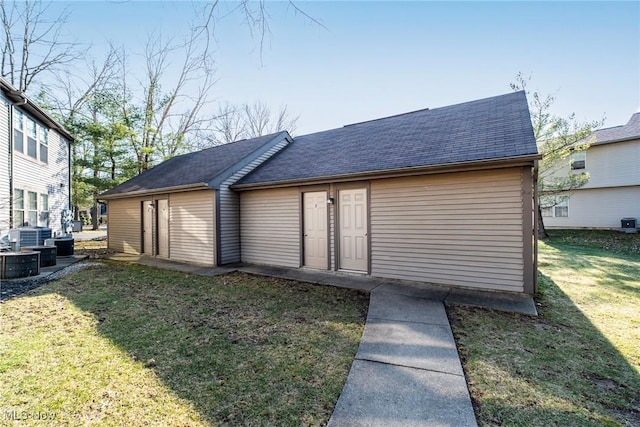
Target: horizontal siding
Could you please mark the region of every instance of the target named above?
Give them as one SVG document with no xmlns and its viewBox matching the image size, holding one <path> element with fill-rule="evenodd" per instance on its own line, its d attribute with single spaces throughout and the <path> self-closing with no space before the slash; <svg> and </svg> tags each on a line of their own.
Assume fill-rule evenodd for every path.
<svg viewBox="0 0 640 427">
<path fill-rule="evenodd" d="M 69 158 L 70 154 L 68 142 L 52 128 L 48 133 L 48 164 L 42 163 L 22 153 L 14 153 L 14 189 L 21 189 L 34 192 L 41 194 L 48 194 L 49 210 L 49 226 L 55 235 L 63 232 L 61 220 L 63 211 L 69 208 Z"/>
<path fill-rule="evenodd" d="M 141 225 L 142 221 L 141 214 L 141 206 L 142 198 L 128 198 L 126 199 L 116 199 L 108 201 L 109 222 L 108 227 L 108 248 L 118 252 L 138 254 L 141 254 Z"/>
<path fill-rule="evenodd" d="M 213 190 L 203 190 L 169 194 L 170 220 L 169 232 L 170 246 L 169 256 L 172 260 L 198 263 L 210 265 L 215 265 L 215 234 L 214 230 L 215 218 L 215 194 Z"/>
<path fill-rule="evenodd" d="M 297 188 L 287 189 L 257 190 L 240 193 L 241 239 L 242 262 L 293 267 L 300 267 L 300 226 L 299 201 L 300 195 Z"/>
<path fill-rule="evenodd" d="M 235 173 L 221 184 L 220 189 L 220 223 L 219 227 L 221 252 L 221 264 L 240 262 L 241 257 L 240 242 L 240 231 L 239 194 L 230 190 L 229 187 L 288 145 L 288 141 L 285 139 L 276 144 Z"/>
<path fill-rule="evenodd" d="M 640 185 L 640 169 L 637 164 L 640 164 L 640 139 L 593 146 L 586 150 L 586 156 L 585 169 L 576 172 L 585 172 L 589 173 L 589 180 L 583 188 L 599 188 L 623 186 L 635 186 Z M 570 159 L 563 159 L 564 164 L 552 171 L 551 176 L 565 176 L 570 173 Z M 548 176 L 542 176 L 546 180 L 550 179 Z"/>
<path fill-rule="evenodd" d="M 640 185 L 640 139 L 637 140 L 593 146 L 587 150 L 586 157 L 586 167 L 585 171 L 590 174 L 590 179 L 584 188 L 591 188 L 634 185 Z"/>
<path fill-rule="evenodd" d="M 220 230 L 220 260 L 221 264 L 235 263 L 240 261 L 240 217 L 239 212 L 240 206 L 239 195 L 229 190 L 228 185 L 223 184 L 220 189 L 219 207 L 220 211 L 220 220 L 219 224 Z"/>
<path fill-rule="evenodd" d="M 620 219 L 629 217 L 636 218 L 640 225 L 640 185 L 633 187 L 627 187 L 592 189 L 585 188 L 574 191 L 570 196 L 568 203 L 568 217 L 558 218 L 543 217 L 545 226 L 560 228 L 617 228 L 621 226 Z"/>
<path fill-rule="evenodd" d="M 371 181 L 370 221 L 371 225 L 371 270 L 373 276 L 422 281 L 451 285 L 507 291 L 522 292 L 524 275 L 522 225 L 522 172 L 520 168 L 379 180 Z"/>
<path fill-rule="evenodd" d="M 9 216 L 10 206 L 9 179 L 9 119 L 9 103 L 0 90 L 0 237 L 7 235 L 10 227 L 10 214 Z"/>
</svg>

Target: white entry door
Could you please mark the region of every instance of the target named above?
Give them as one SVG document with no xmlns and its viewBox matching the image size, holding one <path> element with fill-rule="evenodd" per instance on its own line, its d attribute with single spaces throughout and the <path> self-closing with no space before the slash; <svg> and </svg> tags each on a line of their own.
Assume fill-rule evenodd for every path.
<svg viewBox="0 0 640 427">
<path fill-rule="evenodd" d="M 313 268 L 328 269 L 327 214 L 327 192 L 309 192 L 303 194 L 303 202 L 304 216 L 303 220 L 304 242 L 304 266 Z"/>
<path fill-rule="evenodd" d="M 143 219 L 142 227 L 143 229 L 143 253 L 149 255 L 153 255 L 153 233 L 154 211 L 153 202 L 149 200 L 149 201 L 142 201 Z"/>
<path fill-rule="evenodd" d="M 368 228 L 367 189 L 339 190 L 339 228 L 340 238 L 339 254 L 340 269 L 368 272 Z"/>
<path fill-rule="evenodd" d="M 158 224 L 157 225 L 158 253 L 159 256 L 169 258 L 169 214 L 168 199 L 160 199 L 156 201 L 158 210 L 157 217 Z"/>
</svg>

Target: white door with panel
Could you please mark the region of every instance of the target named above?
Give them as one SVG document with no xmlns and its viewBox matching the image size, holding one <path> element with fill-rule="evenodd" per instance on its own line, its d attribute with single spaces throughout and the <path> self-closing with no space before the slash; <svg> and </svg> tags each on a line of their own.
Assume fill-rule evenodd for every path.
<svg viewBox="0 0 640 427">
<path fill-rule="evenodd" d="M 142 202 L 143 218 L 142 230 L 143 234 L 143 253 L 147 255 L 153 255 L 153 244 L 154 212 L 153 201 L 150 200 Z"/>
<path fill-rule="evenodd" d="M 328 269 L 328 241 L 327 218 L 327 193 L 323 191 L 321 192 L 311 192 L 303 193 L 303 202 L 304 216 L 303 220 L 304 250 L 304 266 L 313 268 Z"/>
<path fill-rule="evenodd" d="M 368 220 L 367 189 L 361 189 L 339 190 L 339 234 L 340 238 L 339 251 L 339 269 L 368 272 Z"/>
<path fill-rule="evenodd" d="M 158 250 L 158 255 L 162 257 L 169 257 L 169 208 L 167 199 L 159 199 L 157 202 L 157 228 Z"/>
</svg>

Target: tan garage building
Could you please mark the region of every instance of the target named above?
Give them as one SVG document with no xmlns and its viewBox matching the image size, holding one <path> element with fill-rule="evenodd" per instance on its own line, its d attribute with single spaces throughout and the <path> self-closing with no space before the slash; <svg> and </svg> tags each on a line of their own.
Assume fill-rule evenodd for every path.
<svg viewBox="0 0 640 427">
<path fill-rule="evenodd" d="M 110 208 L 109 244 L 112 249 L 165 256 L 172 259 L 220 265 L 239 260 L 243 262 L 338 271 L 480 289 L 532 293 L 536 291 L 534 173 L 538 155 L 524 92 L 518 92 L 461 104 L 403 114 L 294 138 L 285 133 L 210 149 L 212 153 L 237 144 L 253 144 L 261 150 L 249 155 L 253 160 L 241 173 L 230 173 L 209 181 L 206 188 L 179 188 L 172 192 L 162 191 L 132 196 L 131 190 L 115 189 L 106 194 Z M 149 206 L 155 207 L 156 218 L 170 217 L 167 237 L 157 235 L 148 253 L 144 246 L 145 214 L 152 211 Z M 226 216 L 219 196 L 226 191 L 234 201 Z M 139 179 L 170 162 L 184 162 L 188 155 L 168 161 L 132 180 Z M 223 237 L 226 222 L 233 224 L 233 239 Z M 205 261 L 200 254 L 204 247 L 212 254 Z M 137 233 L 138 240 L 127 245 L 126 240 Z"/>
</svg>

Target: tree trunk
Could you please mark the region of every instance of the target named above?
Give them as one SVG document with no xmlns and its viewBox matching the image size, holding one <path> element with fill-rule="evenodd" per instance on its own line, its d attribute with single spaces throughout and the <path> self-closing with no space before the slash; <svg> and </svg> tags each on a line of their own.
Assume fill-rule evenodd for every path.
<svg viewBox="0 0 640 427">
<path fill-rule="evenodd" d="M 538 220 L 537 218 L 538 224 L 538 239 L 544 239 L 550 236 L 548 234 L 546 231 L 543 220 L 542 213 L 540 205 L 538 205 L 538 216 L 537 214 Z"/>
<path fill-rule="evenodd" d="M 92 219 L 92 230 L 98 230 L 99 228 L 99 221 L 98 221 L 100 213 L 100 206 L 96 199 L 94 198 L 93 212 Z"/>
</svg>

